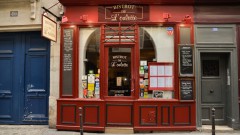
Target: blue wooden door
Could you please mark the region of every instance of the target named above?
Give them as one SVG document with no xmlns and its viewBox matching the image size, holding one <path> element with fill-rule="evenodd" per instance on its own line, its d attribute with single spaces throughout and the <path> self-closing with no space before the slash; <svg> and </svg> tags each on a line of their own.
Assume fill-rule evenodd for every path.
<svg viewBox="0 0 240 135">
<path fill-rule="evenodd" d="M 16 108 L 19 108 L 19 96 L 21 89 L 21 81 L 22 76 L 20 74 L 22 71 L 22 63 L 20 55 L 22 46 L 21 41 L 21 37 L 15 33 L 5 33 L 7 34 L 0 33 L 0 123 L 7 124 L 14 124 L 18 122 L 19 114 L 19 110 Z"/>
<path fill-rule="evenodd" d="M 49 41 L 41 37 L 40 32 L 26 32 L 24 33 L 9 33 L 11 34 L 1 33 L 2 37 L 9 37 L 7 38 L 0 38 L 0 100 L 0 123 L 11 124 L 48 124 L 48 107 L 49 85 Z"/>
</svg>

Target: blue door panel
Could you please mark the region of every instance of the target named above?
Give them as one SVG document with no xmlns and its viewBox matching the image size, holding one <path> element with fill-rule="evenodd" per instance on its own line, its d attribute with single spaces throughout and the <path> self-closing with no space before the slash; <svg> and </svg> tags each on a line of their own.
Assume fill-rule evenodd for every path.
<svg viewBox="0 0 240 135">
<path fill-rule="evenodd" d="M 48 120 L 48 101 L 49 91 L 48 93 L 49 85 L 49 43 L 50 42 L 45 39 L 41 38 L 40 33 L 32 32 L 30 35 L 29 32 L 26 36 L 25 61 L 25 92 L 23 122 L 26 122 L 34 124 L 36 122 L 40 124 L 47 124 Z"/>
<path fill-rule="evenodd" d="M 1 38 L 0 36 L 0 53 L 13 53 L 14 47 L 14 38 L 12 37 L 6 37 L 2 36 Z"/>
<path fill-rule="evenodd" d="M 49 80 L 46 73 L 47 71 L 46 64 L 47 66 L 47 58 L 45 53 L 40 54 L 35 52 L 35 54 L 30 53 L 30 54 L 26 56 L 26 73 L 25 71 L 26 83 L 25 100 L 24 121 L 33 122 L 37 120 L 41 120 L 41 122 L 47 122 L 48 112 L 47 107 L 48 109 L 48 102 L 46 102 L 48 97 L 48 85 L 47 81 Z"/>
<path fill-rule="evenodd" d="M 0 95 L 3 95 L 3 93 L 8 94 L 12 94 L 13 86 L 13 58 L 10 56 L 1 56 L 0 54 L 0 76 L 1 74 L 0 81 Z"/>
<path fill-rule="evenodd" d="M 46 103 L 47 97 L 48 99 L 47 95 L 37 93 L 35 94 L 28 94 L 28 96 L 26 96 L 27 102 L 25 102 L 25 106 L 27 106 L 27 108 L 24 113 L 24 117 L 23 122 L 28 122 L 33 124 L 37 122 L 39 124 L 46 124 L 48 121 L 48 110 L 47 108 L 48 104 Z"/>
<path fill-rule="evenodd" d="M 18 72 L 19 72 L 21 68 L 15 68 L 14 66 L 18 64 L 19 60 L 17 56 L 19 52 L 17 48 L 17 43 L 20 42 L 20 37 L 18 36 L 14 33 L 10 33 L 6 34 L 0 34 L 0 123 L 11 124 L 13 124 L 17 122 L 18 112 L 17 106 L 19 106 L 18 98 L 18 94 L 21 88 L 20 87 L 19 82 L 20 78 Z"/>
<path fill-rule="evenodd" d="M 24 33 L 0 33 L 0 124 L 48 124 L 48 107 L 49 85 L 49 55 L 50 45 L 49 41 L 41 37 L 40 32 L 28 32 Z"/>
<path fill-rule="evenodd" d="M 43 73 L 45 73 L 47 72 L 46 65 L 47 64 L 46 62 L 47 58 L 46 55 L 43 54 L 39 55 L 33 55 L 29 54 L 31 55 L 27 55 L 26 62 L 26 68 L 27 66 L 26 73 L 26 79 L 27 91 L 30 92 L 38 91 L 41 92 L 46 92 L 47 88 L 47 75 Z"/>
<path fill-rule="evenodd" d="M 26 39 L 27 44 L 26 51 L 27 52 L 48 52 L 49 45 L 49 41 L 48 41 L 45 39 L 41 37 L 40 33 L 34 32 L 30 33 L 32 34 L 27 34 Z"/>
</svg>

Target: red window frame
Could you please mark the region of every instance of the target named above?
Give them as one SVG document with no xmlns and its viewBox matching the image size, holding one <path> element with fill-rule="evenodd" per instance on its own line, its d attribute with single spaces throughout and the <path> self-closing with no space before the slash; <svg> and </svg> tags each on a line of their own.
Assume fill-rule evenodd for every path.
<svg viewBox="0 0 240 135">
<path fill-rule="evenodd" d="M 157 62 L 149 62 L 148 65 L 148 74 L 149 82 L 148 89 L 151 90 L 170 90 L 174 91 L 175 86 L 174 83 L 174 73 L 175 75 L 174 68 L 174 63 Z M 153 79 L 152 81 L 151 78 L 155 78 L 157 82 L 157 86 L 156 87 L 152 86 L 151 87 L 151 83 L 153 83 Z M 151 67 L 154 67 L 158 69 L 153 69 L 157 71 L 150 71 L 152 70 Z M 163 86 L 159 86 L 159 83 L 164 83 Z M 164 82 L 163 82 L 158 79 L 164 80 Z M 171 85 L 170 85 L 167 83 L 171 83 Z M 169 85 L 167 87 L 166 84 L 168 84 Z M 169 69 L 170 68 L 172 69 Z M 172 71 L 169 71 L 170 70 Z"/>
</svg>

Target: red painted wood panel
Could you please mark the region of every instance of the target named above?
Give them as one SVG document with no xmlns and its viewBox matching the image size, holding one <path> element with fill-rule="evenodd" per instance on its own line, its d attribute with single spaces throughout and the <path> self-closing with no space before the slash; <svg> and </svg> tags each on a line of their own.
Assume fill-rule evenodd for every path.
<svg viewBox="0 0 240 135">
<path fill-rule="evenodd" d="M 139 113 L 140 117 L 140 125 L 149 125 L 147 126 L 152 125 L 157 125 L 157 119 L 158 121 L 157 114 L 158 114 L 157 107 L 156 105 L 146 105 L 144 106 L 139 106 L 140 108 L 140 113 L 139 111 L 140 115 Z"/>
<path fill-rule="evenodd" d="M 61 123 L 64 124 L 76 124 L 76 105 L 72 104 L 62 104 L 61 107 Z"/>
<path fill-rule="evenodd" d="M 161 125 L 167 126 L 170 125 L 170 106 L 161 106 Z"/>
<path fill-rule="evenodd" d="M 191 107 L 188 105 L 184 106 L 180 105 L 182 106 L 173 106 L 173 124 L 176 125 L 191 125 Z"/>
<path fill-rule="evenodd" d="M 127 126 L 131 126 L 132 124 L 132 110 L 133 112 L 132 107 L 132 105 L 116 104 L 107 104 L 106 107 L 107 110 L 106 114 L 106 118 L 107 116 L 106 121 L 107 125 L 110 125 L 115 126 L 113 125 L 120 126 L 118 125 Z"/>
<path fill-rule="evenodd" d="M 172 100 L 167 101 L 161 100 L 156 101 L 148 100 L 139 100 L 134 102 L 134 129 L 138 131 L 160 130 L 165 130 L 163 131 L 170 130 L 195 130 L 196 128 L 196 117 L 195 106 L 195 102 L 180 102 Z M 151 124 L 155 122 L 146 124 L 142 124 L 144 120 L 149 118 L 149 113 L 154 111 L 157 110 L 157 115 L 155 116 L 157 120 L 158 121 L 154 121 L 158 124 Z M 155 106 L 156 108 L 155 110 L 154 108 Z"/>
<path fill-rule="evenodd" d="M 193 18 L 193 7 L 191 6 L 159 6 L 155 5 L 157 6 L 150 6 L 150 21 L 155 22 L 165 22 L 165 20 L 163 18 L 163 13 L 167 13 L 171 14 L 171 18 L 169 18 L 168 22 L 181 22 L 184 18 L 187 14 L 188 15 L 192 18 Z"/>
<path fill-rule="evenodd" d="M 84 125 L 99 125 L 99 114 L 100 116 L 99 111 L 99 106 L 97 105 L 84 105 L 83 110 L 83 119 L 84 117 L 83 121 Z"/>
<path fill-rule="evenodd" d="M 68 6 L 70 7 L 66 7 L 66 11 L 64 15 L 67 17 L 68 17 L 69 22 L 79 23 L 83 21 L 80 20 L 80 16 L 85 15 L 87 15 L 87 22 L 90 23 L 94 22 L 98 22 L 98 6 Z"/>
</svg>

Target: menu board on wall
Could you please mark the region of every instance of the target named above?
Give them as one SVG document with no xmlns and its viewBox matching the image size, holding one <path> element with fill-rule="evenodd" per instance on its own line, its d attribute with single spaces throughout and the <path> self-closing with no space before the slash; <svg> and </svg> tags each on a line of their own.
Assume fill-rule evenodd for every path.
<svg viewBox="0 0 240 135">
<path fill-rule="evenodd" d="M 72 72 L 73 66 L 73 29 L 64 29 L 63 32 L 63 59 L 62 70 L 63 76 L 62 85 L 62 94 L 65 95 L 72 95 L 72 80 L 73 70 Z"/>
<path fill-rule="evenodd" d="M 161 63 L 151 62 L 153 63 L 149 63 L 149 90 L 173 90 L 174 85 L 173 84 L 174 79 L 173 68 L 173 64 L 171 63 Z"/>
<path fill-rule="evenodd" d="M 193 60 L 193 46 L 191 45 L 180 45 L 179 48 L 179 72 L 180 76 L 193 76 L 193 63 L 194 65 Z"/>
<path fill-rule="evenodd" d="M 184 78 L 186 79 L 180 79 L 180 84 L 179 82 L 180 87 L 179 85 L 180 91 L 180 100 L 184 100 L 188 101 L 190 100 L 194 100 L 194 80 L 189 78 Z"/>
</svg>

